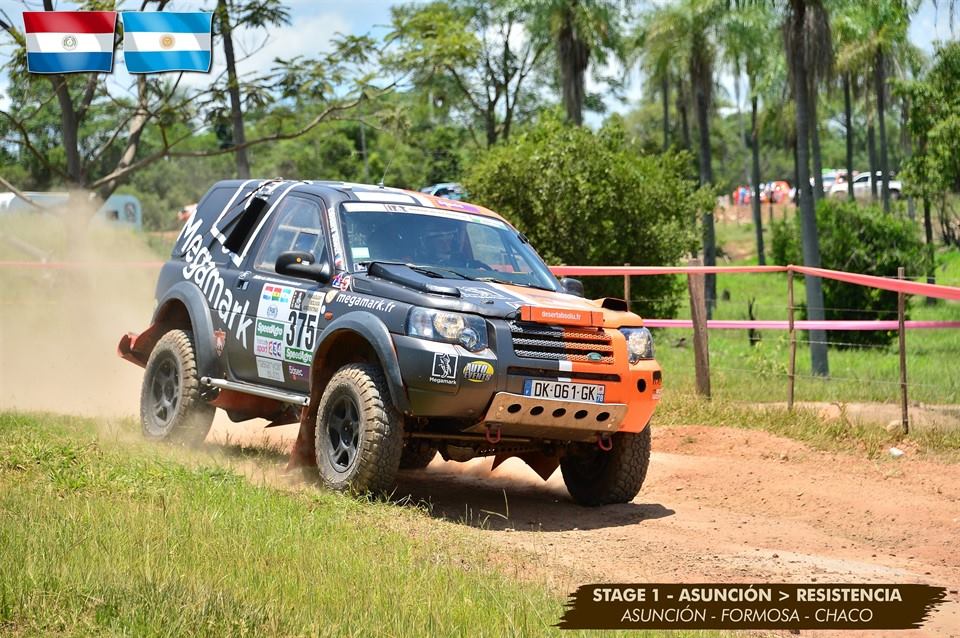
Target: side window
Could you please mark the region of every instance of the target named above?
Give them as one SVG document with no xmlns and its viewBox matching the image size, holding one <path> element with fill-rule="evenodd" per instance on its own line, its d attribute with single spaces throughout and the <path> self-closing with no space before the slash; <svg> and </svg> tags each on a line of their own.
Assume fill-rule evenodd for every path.
<svg viewBox="0 0 960 638">
<path fill-rule="evenodd" d="M 318 262 L 328 259 L 321 220 L 322 208 L 316 201 L 293 195 L 283 200 L 273 215 L 273 224 L 260 250 L 255 263 L 255 269 L 274 272 L 277 258 L 281 253 L 289 251 L 303 251 L 313 254 Z"/>
</svg>

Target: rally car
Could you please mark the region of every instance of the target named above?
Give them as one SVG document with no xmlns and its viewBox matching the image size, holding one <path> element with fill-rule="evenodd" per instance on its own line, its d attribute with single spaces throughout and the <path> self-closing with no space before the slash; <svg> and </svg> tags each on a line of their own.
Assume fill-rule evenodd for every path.
<svg viewBox="0 0 960 638">
<path fill-rule="evenodd" d="M 153 323 L 142 333 L 122 336 L 119 355 L 145 368 L 141 397 L 142 430 L 148 438 L 194 443 L 203 441 L 218 407 L 234 421 L 265 417 L 274 425 L 300 422 L 299 434 L 291 454 L 291 465 L 316 466 L 321 483 L 331 489 L 361 493 L 390 491 L 399 468 L 424 468 L 438 452 L 446 460 L 463 461 L 480 456 L 494 456 L 494 466 L 514 455 L 524 460 L 546 480 L 559 466 L 570 493 L 579 504 L 594 505 L 631 501 L 644 482 L 650 455 L 649 423 L 663 384 L 650 333 L 620 299 L 585 300 L 578 280 L 557 280 L 521 233 L 502 217 L 477 205 L 392 188 L 320 181 L 246 180 L 215 183 L 188 218 L 158 279 Z"/>
</svg>

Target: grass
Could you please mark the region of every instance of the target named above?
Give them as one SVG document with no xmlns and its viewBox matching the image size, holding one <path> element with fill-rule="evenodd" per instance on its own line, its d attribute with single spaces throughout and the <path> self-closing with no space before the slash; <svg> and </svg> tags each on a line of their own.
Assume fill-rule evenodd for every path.
<svg viewBox="0 0 960 638">
<path fill-rule="evenodd" d="M 762 342 L 751 347 L 746 331 L 714 330 L 709 333 L 713 396 L 722 400 L 757 402 L 786 401 L 789 343 L 786 332 L 762 331 Z M 829 358 L 831 377 L 827 379 L 812 377 L 807 333 L 799 332 L 798 337 L 796 399 L 800 401 L 899 402 L 899 369 L 896 339 L 891 346 L 856 349 L 830 348 Z M 908 331 L 906 340 L 909 401 L 933 404 L 958 404 L 960 398 L 960 329 Z M 772 320 L 787 319 L 787 279 L 785 274 L 722 274 L 717 276 L 718 304 L 714 317 L 718 319 L 748 319 L 748 302 L 754 300 L 754 318 Z M 691 330 L 667 329 L 657 331 L 657 358 L 663 366 L 667 388 L 685 394 L 692 393 L 695 381 Z M 960 302 L 942 302 L 928 307 L 923 298 L 909 298 L 908 314 L 912 320 L 960 321 Z M 960 250 L 942 253 L 937 282 L 960 286 Z M 737 246 L 754 241 L 751 224 L 718 224 L 718 240 Z M 796 304 L 804 302 L 803 278 L 795 279 Z M 843 341 L 842 333 L 830 333 L 830 341 Z M 689 305 L 680 309 L 680 317 L 689 318 Z M 756 263 L 754 259 L 734 263 Z"/>
<path fill-rule="evenodd" d="M 513 559 L 522 571 L 525 559 L 486 545 L 477 530 L 433 519 L 417 508 L 378 502 L 366 502 L 309 488 L 293 492 L 251 483 L 230 466 L 229 457 L 181 451 L 133 442 L 132 423 L 107 431 L 86 419 L 0 412 L 0 633 L 9 635 L 262 636 L 446 636 L 559 635 L 551 626 L 561 615 L 561 597 L 528 579 L 520 582 L 491 567 L 490 554 L 502 565 Z M 693 632 L 673 636 L 716 635 Z"/>
</svg>

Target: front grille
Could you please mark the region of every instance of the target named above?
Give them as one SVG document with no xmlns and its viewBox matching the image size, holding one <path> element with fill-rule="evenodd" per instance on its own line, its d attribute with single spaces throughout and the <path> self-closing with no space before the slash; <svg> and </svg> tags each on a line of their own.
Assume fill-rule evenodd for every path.
<svg viewBox="0 0 960 638">
<path fill-rule="evenodd" d="M 558 360 L 606 364 L 613 364 L 614 360 L 612 342 L 611 338 L 600 329 L 579 328 L 565 328 L 517 322 L 510 324 L 511 335 L 514 351 L 518 357 L 543 360 Z"/>
</svg>

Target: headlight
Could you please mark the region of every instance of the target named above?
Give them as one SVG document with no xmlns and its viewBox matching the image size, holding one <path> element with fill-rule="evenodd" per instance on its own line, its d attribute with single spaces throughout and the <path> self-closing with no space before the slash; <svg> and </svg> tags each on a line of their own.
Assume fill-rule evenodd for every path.
<svg viewBox="0 0 960 638">
<path fill-rule="evenodd" d="M 486 325 L 485 321 L 479 316 L 414 307 L 411 311 L 408 320 L 407 335 L 433 340 L 458 344 L 472 352 L 478 352 L 488 348 Z"/>
<path fill-rule="evenodd" d="M 625 336 L 627 345 L 628 359 L 630 364 L 634 364 L 642 360 L 654 359 L 654 344 L 652 335 L 647 328 L 622 328 L 621 331 Z"/>
</svg>

